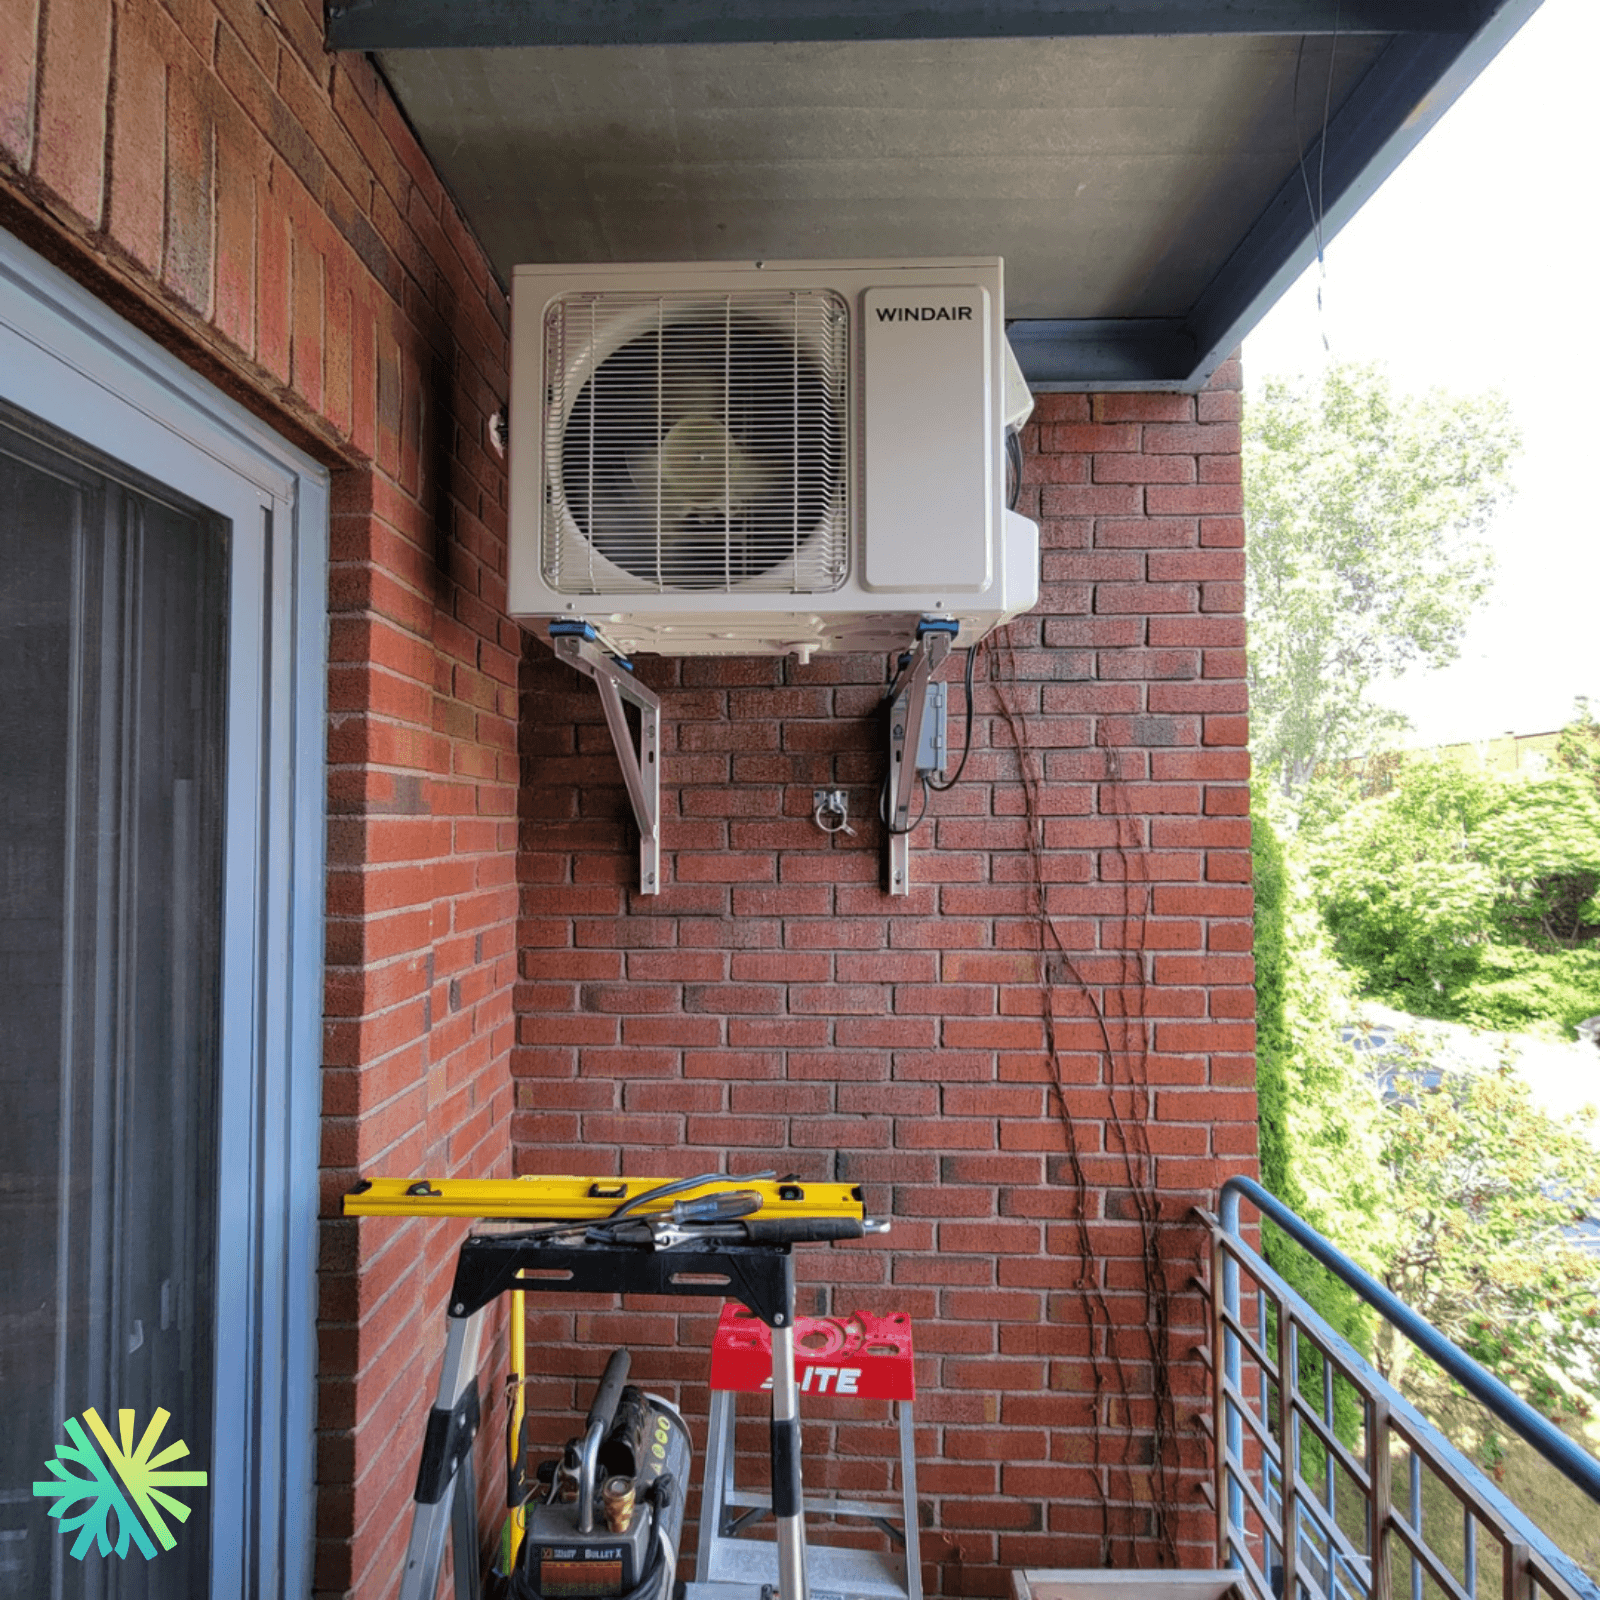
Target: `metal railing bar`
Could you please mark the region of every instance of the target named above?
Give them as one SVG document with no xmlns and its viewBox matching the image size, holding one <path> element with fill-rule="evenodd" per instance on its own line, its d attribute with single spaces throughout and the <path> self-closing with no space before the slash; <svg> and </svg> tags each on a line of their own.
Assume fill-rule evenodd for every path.
<svg viewBox="0 0 1600 1600">
<path fill-rule="evenodd" d="M 1595 1499 L 1600 1502 L 1600 1462 L 1563 1435 L 1507 1387 L 1464 1354 L 1445 1337 L 1253 1180 L 1237 1176 L 1224 1182 L 1221 1199 L 1221 1220 L 1224 1231 L 1238 1237 L 1238 1201 L 1245 1197 L 1286 1234 L 1373 1307 L 1514 1432 Z"/>
<path fill-rule="evenodd" d="M 1392 1512 L 1390 1407 L 1386 1398 L 1380 1395 L 1371 1398 L 1365 1407 L 1367 1463 L 1373 1493 L 1368 1506 L 1368 1538 L 1372 1576 L 1371 1591 L 1373 1600 L 1391 1600 L 1392 1590 L 1388 1543 Z"/>
<path fill-rule="evenodd" d="M 1244 1499 L 1262 1523 L 1264 1542 L 1277 1543 L 1276 1525 L 1278 1519 L 1268 1507 L 1264 1498 L 1251 1482 L 1243 1465 L 1235 1460 L 1229 1460 L 1229 1474 L 1232 1486 L 1241 1492 Z"/>
<path fill-rule="evenodd" d="M 1320 1418 L 1314 1414 L 1301 1396 L 1296 1394 L 1295 1404 L 1301 1416 L 1328 1453 L 1325 1474 L 1329 1487 L 1327 1497 L 1331 1504 L 1334 1484 L 1333 1471 L 1336 1464 L 1343 1467 L 1355 1484 L 1365 1493 L 1370 1492 L 1370 1481 L 1364 1468 L 1330 1429 L 1325 1429 Z"/>
<path fill-rule="evenodd" d="M 1298 1501 L 1295 1486 L 1299 1479 L 1298 1458 L 1298 1438 L 1294 1421 L 1293 1396 L 1293 1375 L 1298 1371 L 1293 1318 L 1279 1302 L 1277 1320 L 1279 1370 L 1283 1377 L 1277 1389 L 1280 1450 L 1280 1509 L 1282 1520 L 1282 1572 L 1280 1593 L 1287 1598 L 1299 1595 L 1298 1571 L 1299 1537 Z"/>
<path fill-rule="evenodd" d="M 1249 1403 L 1236 1387 L 1225 1380 L 1225 1394 L 1235 1409 L 1240 1420 L 1248 1424 L 1251 1432 L 1263 1451 L 1273 1460 L 1278 1459 L 1278 1444 L 1268 1425 L 1255 1414 L 1253 1403 Z M 1230 1454 L 1237 1458 L 1237 1452 L 1230 1449 Z"/>
<path fill-rule="evenodd" d="M 1564 1597 L 1569 1593 L 1569 1588 L 1559 1571 L 1543 1558 L 1540 1552 L 1523 1545 L 1518 1547 L 1523 1552 L 1522 1561 L 1528 1580 L 1553 1596 Z"/>
<path fill-rule="evenodd" d="M 1201 1210 L 1198 1215 L 1223 1238 L 1222 1259 L 1236 1282 L 1241 1269 L 1289 1305 L 1303 1326 L 1317 1327 L 1321 1344 L 1333 1354 L 1348 1380 L 1370 1395 L 1367 1434 L 1368 1473 L 1373 1485 L 1369 1538 L 1374 1550 L 1371 1600 L 1395 1600 L 1388 1537 L 1395 1518 L 1391 1488 L 1390 1439 L 1391 1428 L 1467 1486 L 1482 1522 L 1496 1536 L 1516 1541 L 1529 1552 L 1519 1569 L 1525 1585 L 1528 1574 L 1563 1600 L 1600 1600 L 1600 1587 L 1564 1552 L 1555 1547 L 1538 1526 L 1454 1448 L 1441 1432 L 1385 1381 L 1346 1339 L 1317 1320 L 1317 1313 L 1239 1236 L 1240 1197 L 1264 1201 L 1263 1212 L 1282 1227 L 1281 1216 L 1291 1225 L 1283 1230 L 1307 1248 L 1328 1258 L 1327 1265 L 1354 1288 L 1370 1287 L 1378 1293 L 1380 1311 L 1391 1296 L 1250 1179 L 1231 1179 L 1224 1185 L 1219 1219 Z M 1499 1600 L 1534 1600 L 1530 1594 L 1504 1587 Z M 1482 1372 L 1466 1358 L 1457 1356 L 1454 1363 Z M 1600 1465 L 1573 1447 L 1596 1471 Z M 1408 1312 L 1408 1323 L 1421 1321 Z"/>
<path fill-rule="evenodd" d="M 1334 1518 L 1334 1514 L 1322 1506 L 1311 1485 L 1302 1478 L 1296 1478 L 1297 1495 L 1306 1513 L 1326 1538 L 1338 1546 L 1339 1554 L 1346 1560 L 1353 1563 L 1365 1563 L 1369 1558 L 1367 1553 L 1358 1549 Z"/>
<path fill-rule="evenodd" d="M 1415 1456 L 1420 1454 L 1425 1464 L 1433 1470 L 1440 1484 L 1451 1493 L 1463 1509 L 1473 1511 L 1481 1521 L 1490 1522 L 1493 1517 L 1492 1502 L 1484 1498 L 1478 1485 L 1455 1469 L 1447 1460 L 1433 1460 L 1426 1435 L 1413 1436 L 1413 1431 L 1406 1426 L 1405 1418 L 1391 1419 L 1391 1430 Z"/>
<path fill-rule="evenodd" d="M 1366 1557 L 1357 1553 L 1345 1538 L 1336 1534 L 1331 1535 L 1325 1526 L 1319 1523 L 1308 1530 L 1303 1521 L 1298 1526 L 1298 1535 L 1302 1544 L 1312 1549 L 1315 1558 L 1325 1569 L 1337 1588 L 1338 1575 L 1345 1572 L 1361 1575 L 1368 1574 L 1370 1564 Z M 1300 1580 L 1305 1581 L 1303 1571 Z"/>
<path fill-rule="evenodd" d="M 1227 1566 L 1237 1562 L 1239 1570 L 1245 1573 L 1255 1594 L 1266 1600 L 1270 1600 L 1274 1593 L 1273 1587 L 1251 1555 L 1242 1536 L 1235 1538 L 1230 1530 L 1223 1564 Z"/>
<path fill-rule="evenodd" d="M 1337 1585 L 1324 1586 L 1315 1576 L 1307 1572 L 1304 1566 L 1297 1564 L 1295 1577 L 1294 1592 L 1303 1600 L 1334 1600 L 1337 1590 Z M 1286 1582 L 1281 1585 L 1283 1595 L 1291 1593 L 1289 1586 Z"/>
<path fill-rule="evenodd" d="M 1329 1451 L 1324 1462 L 1324 1489 L 1325 1503 L 1331 1510 L 1334 1506 L 1336 1494 L 1336 1483 L 1334 1475 L 1336 1455 L 1344 1452 L 1334 1433 L 1335 1413 L 1334 1362 L 1326 1352 L 1322 1352 L 1322 1364 L 1323 1414 L 1321 1420 L 1326 1430 L 1323 1434 L 1324 1446 Z M 1322 1350 L 1313 1330 L 1311 1336 L 1317 1349 Z M 1364 1477 L 1363 1473 L 1356 1476 L 1359 1483 Z"/>
<path fill-rule="evenodd" d="M 1357 1373 L 1345 1370 L 1337 1353 L 1327 1340 L 1323 1338 L 1315 1325 L 1303 1330 L 1325 1362 L 1331 1362 L 1345 1378 L 1364 1393 L 1368 1392 L 1364 1379 Z"/>
<path fill-rule="evenodd" d="M 1223 1318 L 1227 1330 L 1235 1335 L 1243 1348 L 1252 1358 L 1266 1378 L 1275 1382 L 1278 1376 L 1276 1363 L 1256 1341 L 1255 1335 L 1243 1326 L 1239 1319 L 1224 1311 Z"/>
<path fill-rule="evenodd" d="M 1420 1590 L 1423 1571 L 1445 1592 L 1447 1600 L 1469 1600 L 1467 1593 L 1439 1557 L 1406 1519 L 1397 1514 L 1392 1517 L 1391 1527 L 1410 1551 L 1413 1568 L 1417 1575 L 1414 1581 Z"/>
<path fill-rule="evenodd" d="M 1422 1535 L 1421 1454 L 1413 1445 L 1409 1452 L 1409 1513 L 1411 1524 L 1416 1531 L 1419 1544 L 1426 1548 Z M 1416 1547 L 1412 1547 L 1411 1578 L 1412 1600 L 1423 1600 L 1422 1568 Z M 1405 1520 L 1395 1516 L 1395 1527 L 1405 1540 Z"/>
<path fill-rule="evenodd" d="M 1227 1455 L 1229 1448 L 1242 1451 L 1242 1430 L 1229 1420 L 1226 1384 L 1229 1371 L 1238 1372 L 1237 1342 L 1225 1327 L 1225 1294 L 1232 1274 L 1233 1291 L 1237 1293 L 1237 1272 L 1227 1263 L 1219 1229 L 1210 1229 L 1210 1298 L 1213 1326 L 1211 1343 L 1217 1355 L 1211 1372 L 1214 1427 L 1213 1450 L 1215 1501 L 1218 1523 L 1216 1558 L 1220 1568 L 1229 1564 L 1229 1527 L 1232 1521 L 1242 1520 L 1242 1509 L 1228 1494 Z"/>
<path fill-rule="evenodd" d="M 1299 1536 L 1302 1542 L 1312 1547 L 1328 1570 L 1330 1577 L 1345 1572 L 1369 1577 L 1371 1563 L 1366 1555 L 1358 1551 L 1341 1531 L 1331 1528 L 1317 1519 L 1307 1517 L 1300 1519 Z M 1307 1503 L 1303 1501 L 1299 1503 L 1302 1511 L 1307 1510 Z"/>
<path fill-rule="evenodd" d="M 1528 1591 L 1529 1551 L 1525 1544 L 1509 1543 L 1504 1547 L 1502 1590 L 1503 1600 L 1522 1600 Z"/>
<path fill-rule="evenodd" d="M 1478 1583 L 1477 1578 L 1476 1519 L 1470 1507 L 1463 1506 L 1463 1587 L 1469 1600 L 1477 1600 Z"/>
<path fill-rule="evenodd" d="M 1259 1416 L 1264 1419 L 1271 1414 L 1271 1381 L 1279 1376 L 1272 1361 L 1264 1358 L 1258 1366 Z M 1258 1285 L 1256 1299 L 1256 1337 L 1259 1348 L 1264 1352 L 1268 1349 L 1267 1316 L 1269 1297 L 1264 1285 Z"/>
</svg>

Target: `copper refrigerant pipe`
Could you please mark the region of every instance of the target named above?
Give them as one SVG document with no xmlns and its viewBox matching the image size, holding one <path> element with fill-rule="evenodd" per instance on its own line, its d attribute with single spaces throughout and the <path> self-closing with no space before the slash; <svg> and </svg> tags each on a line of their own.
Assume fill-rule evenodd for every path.
<svg viewBox="0 0 1600 1600">
<path fill-rule="evenodd" d="M 625 1534 L 631 1525 L 635 1504 L 635 1481 L 619 1474 L 606 1479 L 602 1486 L 602 1505 L 608 1531 L 615 1534 Z"/>
</svg>

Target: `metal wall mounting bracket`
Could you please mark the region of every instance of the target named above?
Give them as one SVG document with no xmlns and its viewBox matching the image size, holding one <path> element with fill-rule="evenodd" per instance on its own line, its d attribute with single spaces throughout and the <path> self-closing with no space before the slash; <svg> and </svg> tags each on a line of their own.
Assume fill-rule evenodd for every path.
<svg viewBox="0 0 1600 1600">
<path fill-rule="evenodd" d="M 918 761 L 931 676 L 949 651 L 960 625 L 952 619 L 924 617 L 918 625 L 916 645 L 900 657 L 897 674 L 888 692 L 889 713 L 885 888 L 891 896 L 907 895 L 910 884 L 910 832 L 920 818 L 911 817 L 919 770 Z"/>
<path fill-rule="evenodd" d="M 656 895 L 660 888 L 660 697 L 634 679 L 630 664 L 603 651 L 594 628 L 588 623 L 556 621 L 549 626 L 553 648 L 558 657 L 596 683 L 640 836 L 640 894 Z M 641 717 L 637 751 L 624 709 L 624 700 L 638 708 Z"/>
</svg>

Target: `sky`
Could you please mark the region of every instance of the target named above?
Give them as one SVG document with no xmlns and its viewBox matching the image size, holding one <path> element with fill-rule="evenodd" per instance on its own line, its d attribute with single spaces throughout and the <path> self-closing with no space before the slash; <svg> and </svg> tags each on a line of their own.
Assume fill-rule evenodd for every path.
<svg viewBox="0 0 1600 1600">
<path fill-rule="evenodd" d="M 1550 730 L 1570 719 L 1575 695 L 1588 694 L 1600 714 L 1600 236 L 1600 180 L 1594 124 L 1594 63 L 1600 59 L 1600 6 L 1593 0 L 1547 0 L 1324 251 L 1325 272 L 1313 264 L 1244 343 L 1246 389 L 1265 377 L 1314 372 L 1331 357 L 1384 363 L 1402 390 L 1503 391 L 1525 439 L 1514 473 L 1517 495 L 1489 532 L 1498 572 L 1491 599 L 1470 623 L 1459 661 L 1446 669 L 1410 673 L 1375 696 L 1412 718 L 1414 746 Z"/>
</svg>

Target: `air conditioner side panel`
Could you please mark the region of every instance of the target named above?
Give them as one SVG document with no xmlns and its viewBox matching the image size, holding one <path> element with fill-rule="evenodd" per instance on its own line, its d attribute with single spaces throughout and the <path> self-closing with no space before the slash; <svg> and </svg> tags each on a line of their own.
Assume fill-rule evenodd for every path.
<svg viewBox="0 0 1600 1600">
<path fill-rule="evenodd" d="M 518 272 L 512 286 L 509 485 L 508 612 L 513 616 L 562 614 L 562 604 L 545 583 L 540 568 L 539 534 L 542 518 L 545 472 L 543 426 L 545 390 L 543 314 L 552 291 L 545 285 Z"/>
<path fill-rule="evenodd" d="M 992 312 L 989 292 L 979 285 L 870 287 L 861 295 L 863 481 L 866 536 L 862 578 L 867 589 L 883 592 L 976 592 L 991 583 L 995 532 Z"/>
</svg>

